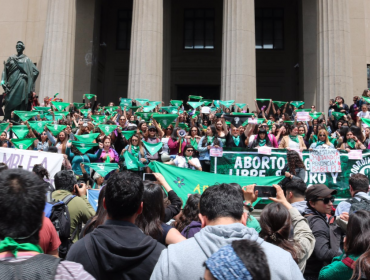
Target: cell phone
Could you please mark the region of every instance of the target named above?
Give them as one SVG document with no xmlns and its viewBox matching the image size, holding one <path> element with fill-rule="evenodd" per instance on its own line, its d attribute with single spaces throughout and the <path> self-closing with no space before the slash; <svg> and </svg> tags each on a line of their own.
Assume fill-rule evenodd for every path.
<svg viewBox="0 0 370 280">
<path fill-rule="evenodd" d="M 23 166 L 22 165 L 18 165 L 19 170 L 20 169 L 23 169 Z"/>
<path fill-rule="evenodd" d="M 150 173 L 144 173 L 143 176 L 143 180 L 146 181 L 157 181 L 156 176 L 155 178 L 154 174 Z"/>
<path fill-rule="evenodd" d="M 274 187 L 270 186 L 255 186 L 254 189 L 255 191 L 258 190 L 258 197 L 276 197 L 276 189 Z"/>
</svg>

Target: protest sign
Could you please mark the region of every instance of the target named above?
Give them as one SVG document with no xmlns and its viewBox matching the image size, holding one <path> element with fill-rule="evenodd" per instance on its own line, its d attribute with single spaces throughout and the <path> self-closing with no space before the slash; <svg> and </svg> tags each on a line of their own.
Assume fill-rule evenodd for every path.
<svg viewBox="0 0 370 280">
<path fill-rule="evenodd" d="M 222 157 L 223 152 L 223 148 L 221 147 L 217 148 L 213 147 L 211 147 L 210 152 L 210 156 L 213 157 Z"/>
<path fill-rule="evenodd" d="M 210 107 L 202 107 L 201 109 L 201 113 L 205 114 L 209 114 L 210 112 Z"/>
<path fill-rule="evenodd" d="M 309 112 L 305 112 L 304 111 L 300 112 L 297 112 L 297 121 L 308 121 L 310 120 L 310 116 Z"/>
<path fill-rule="evenodd" d="M 222 158 L 211 158 L 211 172 L 219 174 L 225 174 L 241 176 L 252 176 L 262 178 L 268 176 L 281 176 L 281 170 L 287 165 L 286 155 L 287 151 L 283 149 L 272 149 L 271 155 L 260 155 L 256 149 L 247 150 L 239 148 L 224 148 Z M 348 152 L 340 152 L 341 172 L 315 173 L 310 172 L 309 151 L 303 151 L 303 161 L 306 168 L 305 181 L 308 186 L 315 184 L 325 184 L 331 189 L 335 189 L 339 192 L 335 197 L 342 198 L 346 198 L 350 197 L 348 189 L 348 183 L 349 177 L 353 174 L 361 173 L 370 178 L 370 150 L 362 150 L 363 156 L 361 160 L 352 160 L 348 158 Z"/>
<path fill-rule="evenodd" d="M 258 148 L 258 153 L 261 154 L 267 155 L 271 155 L 271 150 L 273 150 L 269 147 L 265 146 Z"/>
<path fill-rule="evenodd" d="M 352 159 L 355 160 L 360 159 L 361 161 L 362 157 L 362 150 L 350 150 L 350 152 L 348 154 L 348 159 Z"/>
<path fill-rule="evenodd" d="M 309 152 L 310 168 L 310 172 L 313 173 L 318 173 L 337 172 L 341 172 L 341 168 L 340 157 L 339 151 L 335 149 L 314 149 Z"/>
</svg>

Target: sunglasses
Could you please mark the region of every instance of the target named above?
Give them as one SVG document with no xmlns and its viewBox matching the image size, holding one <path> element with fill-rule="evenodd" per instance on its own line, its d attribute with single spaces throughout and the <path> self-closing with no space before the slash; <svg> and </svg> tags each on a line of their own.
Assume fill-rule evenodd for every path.
<svg viewBox="0 0 370 280">
<path fill-rule="evenodd" d="M 157 131 L 155 129 L 150 129 L 149 131 L 153 132 Z"/>
<path fill-rule="evenodd" d="M 335 197 L 331 197 L 329 198 L 324 198 L 314 200 L 316 201 L 323 201 L 324 204 L 328 204 L 330 202 L 334 203 L 335 199 Z"/>
<path fill-rule="evenodd" d="M 125 121 L 127 119 L 120 119 L 120 121 Z"/>
<path fill-rule="evenodd" d="M 322 137 L 327 135 L 319 135 L 319 137 Z"/>
<path fill-rule="evenodd" d="M 197 130 L 191 130 L 191 132 L 197 132 Z"/>
<path fill-rule="evenodd" d="M 132 139 L 132 142 L 138 142 L 138 139 Z"/>
</svg>

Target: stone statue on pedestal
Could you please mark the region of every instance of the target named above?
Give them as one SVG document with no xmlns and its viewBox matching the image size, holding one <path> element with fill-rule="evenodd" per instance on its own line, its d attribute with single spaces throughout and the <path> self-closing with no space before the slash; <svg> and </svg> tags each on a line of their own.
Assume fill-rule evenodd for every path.
<svg viewBox="0 0 370 280">
<path fill-rule="evenodd" d="M 29 99 L 29 95 L 34 91 L 35 86 L 35 82 L 39 74 L 39 71 L 29 58 L 23 54 L 25 47 L 24 42 L 18 41 L 16 46 L 17 54 L 10 57 L 8 59 L 4 64 L 4 69 L 1 81 L 2 86 L 5 91 L 5 119 L 10 119 L 11 115 L 11 112 L 15 110 L 26 111 Z"/>
</svg>

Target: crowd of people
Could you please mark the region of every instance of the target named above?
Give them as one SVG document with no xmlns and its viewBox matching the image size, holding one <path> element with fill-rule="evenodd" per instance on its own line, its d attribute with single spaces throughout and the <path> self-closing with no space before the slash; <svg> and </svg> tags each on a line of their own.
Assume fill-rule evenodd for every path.
<svg viewBox="0 0 370 280">
<path fill-rule="evenodd" d="M 362 174 L 355 174 L 350 177 L 348 187 L 351 198 L 334 206 L 336 191 L 320 183 L 308 187 L 304 181 L 305 167 L 298 152 L 308 149 L 335 149 L 348 151 L 368 148 L 370 133 L 367 123 L 370 118 L 370 91 L 366 90 L 362 97 L 355 97 L 350 108 L 340 96 L 330 101 L 328 115 L 316 111 L 314 106 L 305 110 L 303 101 L 282 102 L 257 98 L 253 112 L 247 105 L 230 101 L 208 100 L 192 95 L 187 102 L 173 99 L 169 107 L 159 101 L 120 99 L 118 105 L 111 103 L 104 107 L 97 103 L 97 96 L 86 94 L 82 103 L 66 103 L 60 100 L 46 98 L 43 104 L 33 103 L 30 111 L 12 112 L 12 118 L 1 123 L 0 147 L 33 150 L 63 154 L 64 158 L 61 170 L 55 174 L 53 184 L 45 182 L 51 176 L 41 164 L 34 165 L 32 173 L 22 169 L 9 169 L 5 163 L 0 163 L 0 279 L 14 279 L 18 278 L 41 279 L 47 275 L 52 279 L 306 279 L 346 279 L 350 280 L 370 279 L 370 211 L 369 178 Z M 211 151 L 226 147 L 250 149 L 271 148 L 286 149 L 288 162 L 282 171 L 285 177 L 275 188 L 277 197 L 270 197 L 271 202 L 264 207 L 258 220 L 252 215 L 258 195 L 254 185 L 240 186 L 237 181 L 230 184 L 222 183 L 209 187 L 201 194 L 191 194 L 183 202 L 160 173 L 153 173 L 154 181 L 143 180 L 143 173 L 152 173 L 148 165 L 152 160 L 204 172 L 210 171 Z M 105 164 L 116 164 L 117 168 L 103 176 L 88 166 L 94 162 Z M 88 189 L 100 190 L 96 212 L 86 197 Z"/>
</svg>

